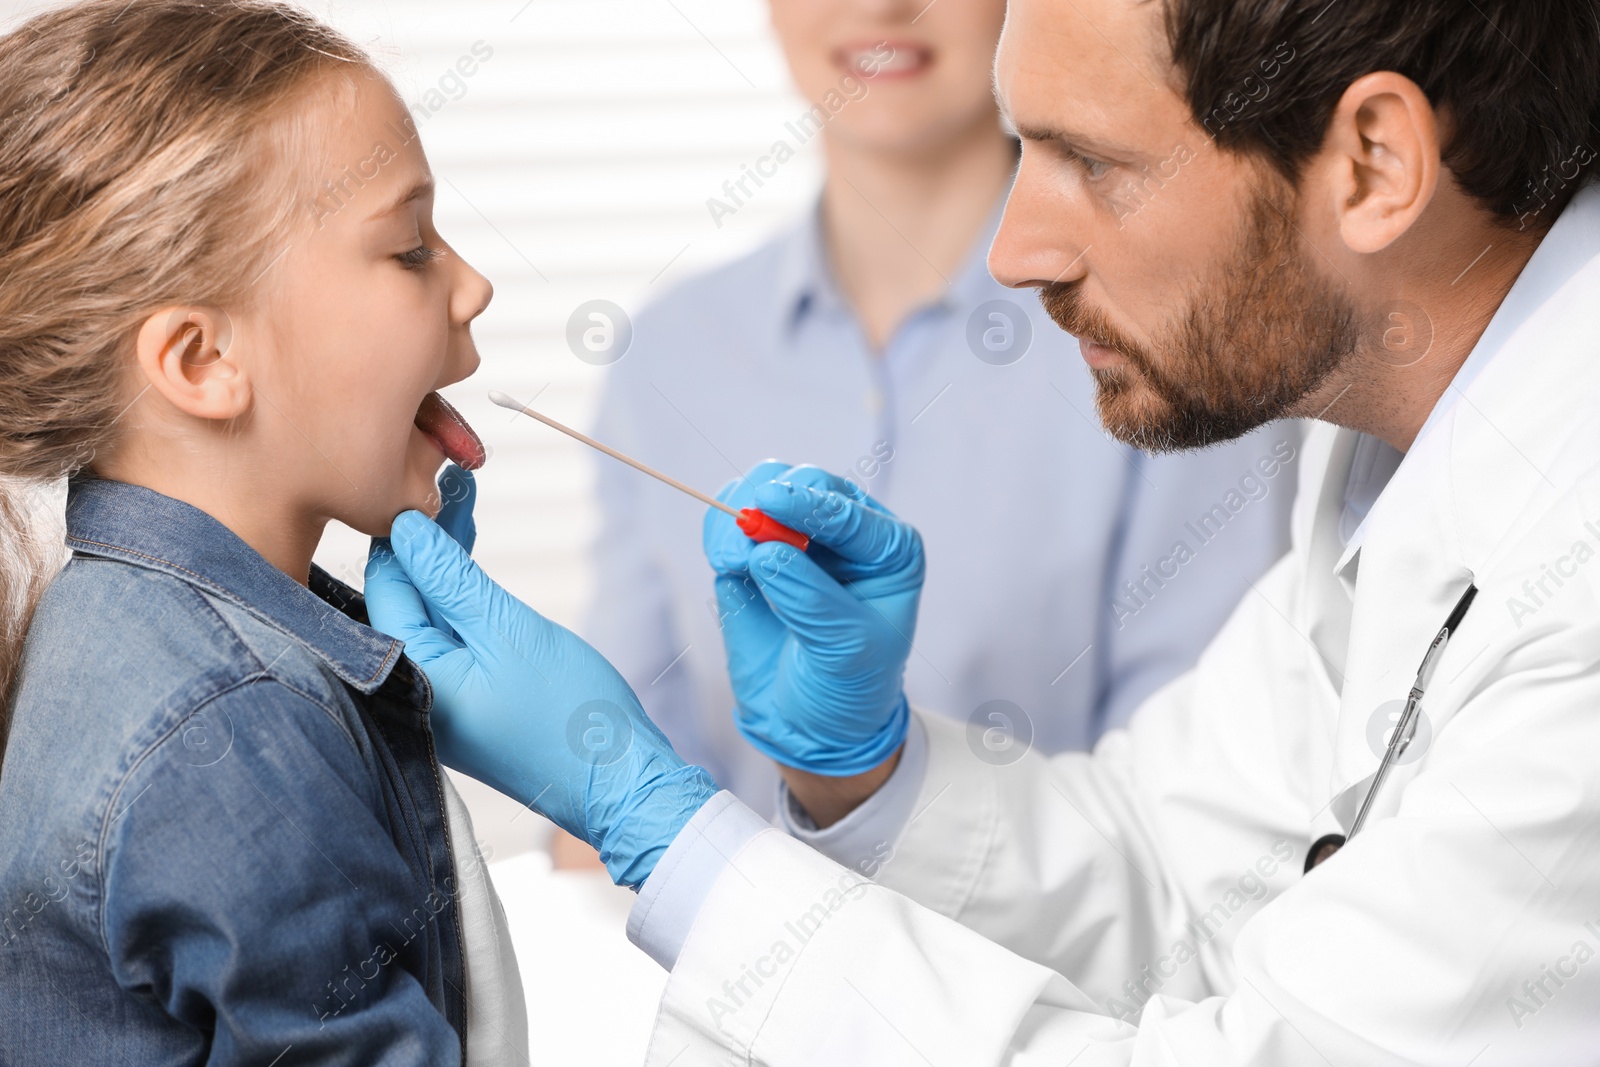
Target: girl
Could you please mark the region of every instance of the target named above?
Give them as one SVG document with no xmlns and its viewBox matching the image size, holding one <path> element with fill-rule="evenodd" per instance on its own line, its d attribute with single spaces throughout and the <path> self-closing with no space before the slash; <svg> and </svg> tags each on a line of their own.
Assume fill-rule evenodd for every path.
<svg viewBox="0 0 1600 1067">
<path fill-rule="evenodd" d="M 526 1023 L 515 963 L 465 815 L 434 758 L 428 685 L 394 640 L 368 627 L 361 597 L 310 563 L 330 519 L 382 538 L 402 509 L 440 510 L 433 476 L 446 457 L 467 470 L 484 461 L 484 447 L 435 390 L 467 377 L 479 362 L 468 327 L 490 301 L 491 285 L 451 251 L 432 225 L 433 181 L 405 107 L 366 54 L 339 34 L 272 0 L 94 0 L 37 16 L 0 41 L 0 472 L 5 477 L 0 685 L 11 722 L 0 775 L 0 1063 L 448 1063 L 525 1063 Z M 65 475 L 67 565 L 57 573 L 59 541 L 24 528 L 29 510 Z M 446 518 L 470 542 L 470 479 Z"/>
</svg>

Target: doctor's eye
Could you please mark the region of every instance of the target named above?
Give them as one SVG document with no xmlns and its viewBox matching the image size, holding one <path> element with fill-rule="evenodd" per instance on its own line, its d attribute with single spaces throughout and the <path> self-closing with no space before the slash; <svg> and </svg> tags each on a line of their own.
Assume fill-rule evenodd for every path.
<svg viewBox="0 0 1600 1067">
<path fill-rule="evenodd" d="M 1089 180 L 1094 181 L 1103 177 L 1113 168 L 1113 164 L 1091 157 L 1070 149 L 1065 149 L 1068 160 L 1075 166 L 1079 168 Z"/>
<path fill-rule="evenodd" d="M 420 270 L 424 268 L 430 263 L 444 255 L 444 251 L 424 246 L 419 247 L 397 255 L 393 257 L 409 270 Z"/>
</svg>

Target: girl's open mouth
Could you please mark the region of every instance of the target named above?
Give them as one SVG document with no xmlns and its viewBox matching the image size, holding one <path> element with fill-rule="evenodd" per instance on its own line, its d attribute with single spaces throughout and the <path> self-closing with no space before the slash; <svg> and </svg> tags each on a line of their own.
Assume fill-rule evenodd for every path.
<svg viewBox="0 0 1600 1067">
<path fill-rule="evenodd" d="M 413 423 L 421 432 L 432 440 L 446 457 L 466 470 L 476 470 L 486 462 L 486 450 L 479 437 L 456 409 L 436 391 L 428 394 L 421 402 Z"/>
</svg>

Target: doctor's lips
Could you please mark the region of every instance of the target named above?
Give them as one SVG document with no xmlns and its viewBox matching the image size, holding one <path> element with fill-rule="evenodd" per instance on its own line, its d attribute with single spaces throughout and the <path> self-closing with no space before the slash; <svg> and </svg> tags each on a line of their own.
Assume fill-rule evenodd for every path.
<svg viewBox="0 0 1600 1067">
<path fill-rule="evenodd" d="M 1123 357 L 1119 350 L 1092 340 L 1079 337 L 1080 352 L 1086 364 L 1092 369 L 1108 369 L 1116 365 Z"/>
<path fill-rule="evenodd" d="M 1041 288 L 1038 295 L 1043 309 L 1056 325 L 1079 341 L 1081 356 L 1092 370 L 1108 369 L 1122 362 L 1140 363 L 1132 354 L 1136 348 L 1117 337 L 1116 331 L 1107 326 L 1100 315 L 1085 307 L 1078 290 L 1065 283 L 1055 283 Z"/>
<path fill-rule="evenodd" d="M 414 419 L 414 425 L 437 446 L 446 457 L 459 466 L 469 471 L 479 469 L 486 460 L 486 450 L 481 440 L 456 409 L 436 391 L 428 394 L 421 403 Z"/>
</svg>

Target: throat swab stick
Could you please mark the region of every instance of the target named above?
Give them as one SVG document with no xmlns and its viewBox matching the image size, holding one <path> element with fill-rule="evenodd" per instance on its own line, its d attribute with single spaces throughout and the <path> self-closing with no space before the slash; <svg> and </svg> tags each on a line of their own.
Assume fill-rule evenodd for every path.
<svg viewBox="0 0 1600 1067">
<path fill-rule="evenodd" d="M 493 390 L 488 394 L 491 401 L 498 405 L 524 414 L 622 462 L 736 518 L 740 515 L 735 509 L 686 484 L 648 466 L 590 437 L 522 404 L 504 392 Z"/>
<path fill-rule="evenodd" d="M 490 390 L 489 399 L 496 405 L 522 413 L 692 497 L 735 518 L 741 530 L 755 542 L 780 541 L 805 551 L 810 543 L 807 536 L 779 523 L 754 507 L 737 510 L 708 495 L 590 437 L 522 404 L 511 396 L 499 390 Z"/>
</svg>

